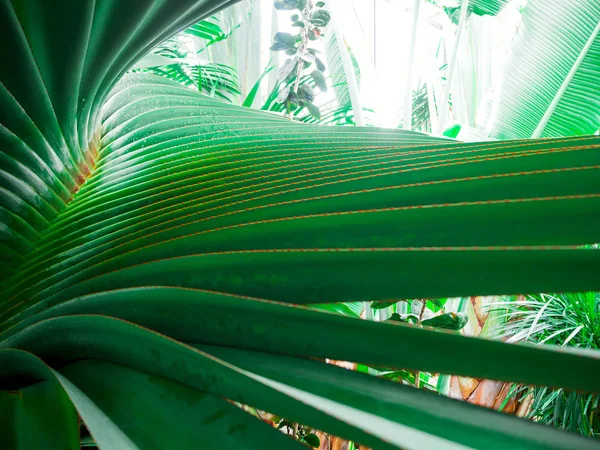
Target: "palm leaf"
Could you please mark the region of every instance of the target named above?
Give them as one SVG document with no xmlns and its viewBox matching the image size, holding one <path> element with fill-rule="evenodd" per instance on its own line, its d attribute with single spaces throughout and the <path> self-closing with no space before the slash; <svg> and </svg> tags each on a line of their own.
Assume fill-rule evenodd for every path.
<svg viewBox="0 0 600 450">
<path fill-rule="evenodd" d="M 211 96 L 220 98 L 232 102 L 230 96 L 235 96 L 240 94 L 238 74 L 235 68 L 205 60 L 201 60 L 197 56 L 189 57 L 187 50 L 176 37 L 172 37 L 156 47 L 153 51 L 136 64 L 132 72 L 146 72 L 158 75 L 195 89 Z M 213 42 L 229 37 L 224 34 L 220 38 Z M 205 22 L 201 21 L 196 26 Z"/>
<path fill-rule="evenodd" d="M 460 0 L 457 6 L 442 6 L 442 7 L 448 15 L 450 19 L 455 25 L 459 23 L 460 7 L 467 1 L 468 1 L 467 8 L 468 12 L 481 16 L 487 15 L 494 16 L 498 15 L 512 0 Z M 435 3 L 439 3 L 434 0 L 429 0 Z"/>
<path fill-rule="evenodd" d="M 512 0 L 469 0 L 469 9 L 474 13 L 478 15 L 490 15 L 494 16 L 501 12 L 501 10 Z"/>
<path fill-rule="evenodd" d="M 175 32 L 213 13 L 228 2 L 162 1 L 128 7 L 125 15 L 118 3 L 46 2 L 0 4 L 0 56 L 15 63 L 0 67 L 0 133 L 4 175 L 0 193 L 3 243 L 8 253 L 0 303 L 0 381 L 4 436 L 24 434 L 10 393 L 27 391 L 28 402 L 45 406 L 27 411 L 30 435 L 40 437 L 54 424 L 68 423 L 53 435 L 62 442 L 46 448 L 74 448 L 73 429 L 77 426 L 69 398 L 100 448 L 197 448 L 199 438 L 205 448 L 257 447 L 294 448 L 300 445 L 220 399 L 228 398 L 376 448 L 414 447 L 421 441 L 435 448 L 592 448 L 595 444 L 576 435 L 555 431 L 369 376 L 349 373 L 309 359 L 329 358 L 385 367 L 449 373 L 600 393 L 598 354 L 486 341 L 403 325 L 369 322 L 293 305 L 548 290 L 599 289 L 600 252 L 581 246 L 598 240 L 600 143 L 593 137 L 465 144 L 400 130 L 312 126 L 218 101 L 161 77 L 138 73 L 123 75 L 133 62 Z M 388 351 L 390 341 L 418 345 L 422 351 Z"/>
<path fill-rule="evenodd" d="M 569 136 L 596 133 L 600 124 L 600 91 L 598 87 L 598 73 L 600 65 L 600 3 L 594 0 L 585 0 L 574 2 L 566 2 L 559 0 L 530 0 L 523 12 L 523 26 L 513 46 L 513 55 L 505 70 L 504 80 L 499 93 L 496 119 L 492 128 L 492 136 L 501 139 L 539 137 Z"/>
</svg>

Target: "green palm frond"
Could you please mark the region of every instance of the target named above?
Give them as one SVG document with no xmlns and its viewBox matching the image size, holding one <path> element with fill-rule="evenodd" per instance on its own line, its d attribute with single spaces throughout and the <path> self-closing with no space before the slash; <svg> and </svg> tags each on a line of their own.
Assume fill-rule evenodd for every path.
<svg viewBox="0 0 600 450">
<path fill-rule="evenodd" d="M 330 104 L 324 105 L 321 119 L 319 120 L 308 114 L 301 119 L 302 122 L 307 123 L 327 125 L 340 125 L 342 126 L 347 125 L 352 126 L 356 125 L 355 120 L 355 116 L 351 105 L 342 106 L 337 108 Z M 367 123 L 374 123 L 374 111 L 367 108 L 363 108 L 363 112 Z"/>
<path fill-rule="evenodd" d="M 431 132 L 431 123 L 429 106 L 427 85 L 419 83 L 417 89 L 413 91 L 412 100 L 412 129 L 417 131 L 426 132 Z"/>
<path fill-rule="evenodd" d="M 241 10 L 232 8 L 222 11 L 218 14 L 197 23 L 184 30 L 183 34 L 198 38 L 203 41 L 203 45 L 199 52 L 200 53 L 218 42 L 224 41 L 232 35 L 244 22 L 248 18 L 252 12 L 252 5 Z"/>
<path fill-rule="evenodd" d="M 230 95 L 240 95 L 237 71 L 233 68 L 225 65 L 212 63 L 198 64 L 176 63 L 168 65 L 148 68 L 140 71 L 155 74 L 189 87 L 191 87 L 210 96 L 217 97 L 230 102 L 232 101 Z"/>
<path fill-rule="evenodd" d="M 201 60 L 194 56 L 190 56 L 190 50 L 185 47 L 181 37 L 192 36 L 202 39 L 204 46 L 198 53 L 211 45 L 228 38 L 243 23 L 243 17 L 235 24 L 230 25 L 226 32 L 218 25 L 225 16 L 221 14 L 199 22 L 193 25 L 177 35 L 169 38 L 155 48 L 150 56 L 145 58 L 149 62 L 139 64 L 140 68 L 134 68 L 131 72 L 146 72 L 161 76 L 197 90 L 211 96 L 231 102 L 233 96 L 241 95 L 237 70 L 232 67 L 206 60 Z M 151 55 L 157 55 L 162 58 L 153 59 Z"/>
<path fill-rule="evenodd" d="M 228 402 L 247 405 L 377 449 L 436 448 L 584 449 L 597 447 L 590 439 L 321 362 L 326 358 L 394 369 L 446 373 L 598 393 L 600 362 L 596 352 L 563 350 L 482 340 L 399 324 L 371 322 L 312 308 L 308 305 L 488 294 L 599 289 L 600 251 L 582 245 L 598 241 L 600 142 L 597 137 L 491 142 L 466 144 L 401 130 L 314 126 L 220 101 L 168 79 L 148 73 L 126 73 L 135 61 L 173 34 L 230 3 L 225 1 L 166 0 L 122 6 L 122 2 L 0 2 L 0 56 L 11 63 L 0 66 L 0 154 L 3 161 L 0 196 L 3 267 L 0 289 L 0 431 L 9 448 L 79 449 L 77 414 L 101 449 L 206 448 L 302 448 L 298 443 Z"/>
</svg>

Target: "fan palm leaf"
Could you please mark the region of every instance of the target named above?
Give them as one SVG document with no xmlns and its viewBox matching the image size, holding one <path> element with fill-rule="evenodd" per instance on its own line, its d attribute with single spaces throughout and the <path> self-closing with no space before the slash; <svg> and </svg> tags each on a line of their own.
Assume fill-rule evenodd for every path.
<svg viewBox="0 0 600 450">
<path fill-rule="evenodd" d="M 222 102 L 152 74 L 124 74 L 133 63 L 167 37 L 231 2 L 163 1 L 131 4 L 125 12 L 121 2 L 0 2 L 1 57 L 16 62 L 0 67 L 2 186 L 0 193 L 4 253 L 0 323 L 0 374 L 2 430 L 10 445 L 27 441 L 37 448 L 77 449 L 75 409 L 101 449 L 197 448 L 199 439 L 205 448 L 297 448 L 301 445 L 221 399 L 249 405 L 375 448 L 520 448 L 594 448 L 590 440 L 376 378 L 328 366 L 317 359 L 329 358 L 379 366 L 449 373 L 600 393 L 598 355 L 481 340 L 403 325 L 369 322 L 311 309 L 304 304 L 551 290 L 599 289 L 600 252 L 580 246 L 598 240 L 600 144 L 596 137 L 464 144 L 399 130 L 313 126 Z M 420 346 L 421 351 L 387 351 L 390 341 Z"/>
</svg>

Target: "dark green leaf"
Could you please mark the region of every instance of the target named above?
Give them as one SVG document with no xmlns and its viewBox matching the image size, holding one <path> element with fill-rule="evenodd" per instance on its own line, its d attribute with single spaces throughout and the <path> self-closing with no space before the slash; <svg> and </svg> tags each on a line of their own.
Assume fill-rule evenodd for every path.
<svg viewBox="0 0 600 450">
<path fill-rule="evenodd" d="M 287 50 L 288 48 L 285 44 L 277 42 L 271 45 L 269 49 L 272 51 L 276 51 Z M 295 54 L 295 51 L 294 52 Z"/>
<path fill-rule="evenodd" d="M 299 87 L 298 93 L 298 97 L 302 100 L 308 103 L 312 102 L 314 98 L 315 94 L 313 89 L 309 84 L 305 83 Z"/>
<path fill-rule="evenodd" d="M 79 450 L 78 416 L 71 400 L 50 368 L 31 353 L 12 349 L 0 350 L 0 441 L 2 449 L 16 449 Z"/>
<path fill-rule="evenodd" d="M 371 305 L 370 305 L 372 309 L 384 309 L 388 307 L 392 306 L 401 300 L 392 300 L 390 301 L 377 301 L 371 302 Z"/>
<path fill-rule="evenodd" d="M 299 8 L 299 3 L 301 3 L 297 0 L 275 0 L 274 5 L 275 8 L 279 10 L 291 10 Z"/>
<path fill-rule="evenodd" d="M 314 448 L 319 448 L 320 446 L 320 441 L 319 437 L 315 434 L 313 433 L 309 433 L 311 434 L 306 435 L 303 439 L 308 445 Z"/>
<path fill-rule="evenodd" d="M 290 112 L 294 110 L 299 106 L 300 102 L 298 96 L 295 92 L 291 91 L 290 92 L 285 102 L 287 111 Z"/>
<path fill-rule="evenodd" d="M 229 449 L 290 449 L 301 450 L 302 446 L 264 422 L 222 399 L 197 389 L 155 375 L 114 364 L 98 361 L 89 360 L 71 364 L 60 372 L 79 389 L 136 444 L 139 449 L 163 449 L 196 450 L 200 441 L 201 448 L 214 450 Z"/>
<path fill-rule="evenodd" d="M 293 424 L 291 421 L 284 419 L 278 423 L 278 424 L 277 428 L 280 429 L 285 427 L 292 428 L 293 428 Z"/>
<path fill-rule="evenodd" d="M 392 313 L 392 315 L 387 319 L 383 322 L 397 322 L 410 323 L 414 324 L 418 322 L 418 317 L 414 315 L 411 314 L 401 315 L 397 313 Z"/>
<path fill-rule="evenodd" d="M 327 90 L 327 84 L 325 78 L 323 74 L 320 70 L 312 70 L 311 75 L 316 84 L 322 92 L 326 92 Z"/>
<path fill-rule="evenodd" d="M 278 81 L 282 82 L 292 74 L 297 65 L 297 60 L 294 58 L 290 58 L 292 59 L 287 59 L 284 63 L 279 69 L 278 76 Z"/>
<path fill-rule="evenodd" d="M 431 319 L 424 320 L 420 323 L 424 326 L 447 329 L 452 330 L 459 330 L 463 328 L 466 324 L 468 320 L 467 316 L 462 313 L 455 313 L 452 312 L 432 317 Z"/>
<path fill-rule="evenodd" d="M 282 103 L 289 97 L 290 91 L 290 86 L 286 86 L 280 90 L 276 100 L 277 102 Z"/>
<path fill-rule="evenodd" d="M 319 120 L 321 119 L 321 113 L 318 107 L 311 103 L 306 103 L 306 107 L 311 115 L 316 119 Z"/>
<path fill-rule="evenodd" d="M 294 36 L 289 33 L 281 32 L 277 32 L 273 38 L 274 42 L 274 46 L 276 44 L 280 44 L 284 49 L 295 48 L 296 43 L 296 39 L 295 36 Z"/>
<path fill-rule="evenodd" d="M 327 10 L 321 9 L 319 9 L 313 13 L 310 19 L 311 23 L 316 26 L 321 27 L 326 27 L 329 22 L 331 18 L 330 14 Z"/>
<path fill-rule="evenodd" d="M 322 72 L 324 72 L 326 71 L 326 67 L 325 65 L 320 58 L 316 57 L 315 60 L 316 65 L 318 70 Z"/>
</svg>

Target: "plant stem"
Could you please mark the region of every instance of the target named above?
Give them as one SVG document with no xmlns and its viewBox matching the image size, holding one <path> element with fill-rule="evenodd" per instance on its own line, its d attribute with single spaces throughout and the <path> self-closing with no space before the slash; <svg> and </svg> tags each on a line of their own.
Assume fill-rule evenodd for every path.
<svg viewBox="0 0 600 450">
<path fill-rule="evenodd" d="M 421 299 L 421 308 L 419 314 L 417 325 L 420 326 L 424 315 L 426 305 L 426 301 L 425 299 Z M 420 386 L 420 377 L 421 371 L 417 371 L 415 374 L 415 387 L 418 389 Z"/>
<path fill-rule="evenodd" d="M 310 0 L 302 12 L 302 15 L 305 21 L 304 26 L 300 31 L 300 46 L 299 50 L 302 55 L 306 49 L 308 45 L 308 34 L 310 27 L 310 19 L 312 7 L 312 3 Z M 294 84 L 294 92 L 298 95 L 298 89 L 300 86 L 300 77 L 302 76 L 302 72 L 304 68 L 304 61 L 301 57 L 299 62 L 298 60 L 298 70 L 296 73 L 296 81 Z"/>
<path fill-rule="evenodd" d="M 300 12 L 305 20 L 305 26 L 300 30 L 301 40 L 299 49 L 299 53 L 304 53 L 307 46 L 309 28 L 310 26 L 310 16 L 312 7 L 312 3 L 310 0 L 304 10 Z M 296 78 L 293 91 L 297 95 L 302 74 L 303 70 L 304 62 L 303 58 L 299 58 L 297 69 Z M 289 114 L 289 118 L 293 120 L 292 112 L 290 110 Z"/>
</svg>

